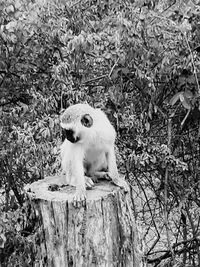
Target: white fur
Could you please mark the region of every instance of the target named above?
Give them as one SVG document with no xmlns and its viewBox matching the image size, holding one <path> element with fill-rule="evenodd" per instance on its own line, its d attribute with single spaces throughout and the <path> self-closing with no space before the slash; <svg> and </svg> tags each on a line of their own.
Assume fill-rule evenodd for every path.
<svg viewBox="0 0 200 267">
<path fill-rule="evenodd" d="M 114 145 L 116 133 L 104 112 L 99 109 L 95 109 L 86 104 L 76 104 L 66 109 L 61 118 L 61 127 L 67 129 L 73 129 L 76 137 L 80 137 L 79 141 L 75 143 L 72 143 L 66 139 L 61 146 L 61 150 L 62 168 L 66 175 L 66 183 L 85 190 L 85 183 L 84 174 L 91 177 L 96 175 L 94 174 L 103 170 L 108 172 L 112 180 L 118 185 L 124 187 L 125 180 L 120 183 L 119 173 L 118 174 L 114 150 Z M 81 119 L 84 114 L 89 114 L 93 120 L 93 125 L 88 128 L 81 124 Z"/>
</svg>

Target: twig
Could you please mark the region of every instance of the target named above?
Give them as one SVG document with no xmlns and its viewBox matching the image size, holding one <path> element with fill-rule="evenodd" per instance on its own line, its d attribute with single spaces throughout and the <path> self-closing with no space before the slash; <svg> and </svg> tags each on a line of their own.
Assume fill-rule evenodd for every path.
<svg viewBox="0 0 200 267">
<path fill-rule="evenodd" d="M 176 3 L 176 0 L 174 0 L 173 3 L 172 3 L 161 12 L 161 16 L 162 15 Z M 150 22 L 150 25 L 155 19 L 154 17 Z"/>
<path fill-rule="evenodd" d="M 172 257 L 171 251 L 169 249 L 167 252 L 159 257 L 152 259 L 147 259 L 147 263 L 151 264 L 153 263 L 158 264 L 153 266 L 157 266 L 162 260 Z M 177 255 L 178 255 L 182 254 L 185 250 L 185 248 L 182 248 L 180 249 L 172 252 Z M 190 247 L 190 251 L 191 250 L 195 248 L 195 245 L 194 245 Z M 187 243 L 190 242 L 192 243 L 194 241 L 190 240 L 192 241 L 187 241 Z M 194 252 L 194 254 L 198 254 L 196 253 Z"/>
<path fill-rule="evenodd" d="M 186 41 L 187 46 L 191 56 L 191 59 L 194 72 L 196 83 L 197 83 L 198 93 L 200 96 L 200 88 L 198 79 L 195 65 L 194 60 L 194 58 L 193 53 L 191 49 L 187 38 L 186 33 L 184 33 L 182 32 L 183 35 Z"/>
<path fill-rule="evenodd" d="M 149 211 L 151 215 L 153 225 L 157 233 L 157 236 L 154 242 L 151 247 L 146 254 L 147 256 L 150 253 L 158 242 L 160 238 L 160 234 L 157 228 L 156 222 L 155 222 L 151 207 L 149 203 L 149 200 L 145 190 L 144 189 L 140 181 L 137 177 L 136 175 L 136 180 L 142 190 L 143 193 L 146 200 L 146 203 L 149 209 Z"/>
<path fill-rule="evenodd" d="M 164 224 L 166 229 L 167 239 L 168 246 L 173 259 L 174 259 L 174 253 L 170 242 L 169 231 L 168 217 L 167 210 L 168 201 L 167 203 L 168 196 L 167 198 L 168 193 L 168 189 L 169 171 L 169 165 L 167 164 L 165 172 L 164 192 Z M 168 147 L 170 150 L 171 152 L 171 148 L 172 128 L 172 117 L 170 116 L 168 120 Z"/>
<path fill-rule="evenodd" d="M 187 220 L 183 210 L 183 207 L 181 210 L 181 220 L 183 236 L 184 241 L 188 240 L 187 239 Z M 185 251 L 183 251 L 183 257 L 182 261 L 183 267 L 186 264 L 187 256 L 186 243 L 182 244 L 184 245 Z"/>
<path fill-rule="evenodd" d="M 88 83 L 102 79 L 108 76 L 107 74 L 105 75 L 104 75 L 91 79 L 86 81 L 81 84 L 82 85 L 88 84 Z"/>
<path fill-rule="evenodd" d="M 200 251 L 198 241 L 196 237 L 196 230 L 198 229 L 195 229 L 195 225 L 192 217 L 189 210 L 188 206 L 186 206 L 186 211 L 191 227 L 194 240 L 195 242 L 196 240 L 196 246 L 198 261 L 199 264 L 198 265 L 200 264 Z"/>
<path fill-rule="evenodd" d="M 181 123 L 181 124 L 182 129 L 185 122 L 188 117 L 191 110 L 190 108 L 189 110 L 188 110 L 186 115 Z"/>
<path fill-rule="evenodd" d="M 110 73 L 109 73 L 108 77 L 111 78 L 112 73 L 119 60 L 119 59 L 118 57 L 117 61 L 116 61 L 111 69 Z"/>
<path fill-rule="evenodd" d="M 180 241 L 172 245 L 172 248 L 175 249 L 180 246 L 184 245 L 188 245 L 186 244 L 191 243 L 195 241 L 200 241 L 198 238 L 198 236 L 194 237 L 193 237 L 189 239 Z M 151 255 L 164 252 L 168 252 L 168 250 L 161 250 L 157 251 L 149 253 L 149 255 Z"/>
</svg>

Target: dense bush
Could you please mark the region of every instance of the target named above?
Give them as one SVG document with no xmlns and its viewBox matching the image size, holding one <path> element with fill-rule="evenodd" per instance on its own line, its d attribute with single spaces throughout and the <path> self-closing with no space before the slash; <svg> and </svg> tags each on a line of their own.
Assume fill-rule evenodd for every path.
<svg viewBox="0 0 200 267">
<path fill-rule="evenodd" d="M 70 104 L 86 101 L 96 107 L 100 107 L 106 112 L 116 128 L 118 135 L 117 145 L 119 153 L 119 167 L 131 184 L 133 198 L 138 207 L 135 212 L 141 231 L 141 247 L 146 261 L 156 266 L 165 261 L 166 266 L 200 266 L 199 211 L 200 204 L 199 199 L 199 122 L 200 116 L 199 105 L 200 85 L 199 87 L 200 15 L 199 1 L 146 0 L 142 1 L 118 0 L 71 1 L 53 0 L 49 1 L 33 0 L 10 0 L 0 2 L 0 131 L 1 158 L 0 165 L 1 210 L 0 223 L 0 259 L 5 266 L 12 266 L 23 254 L 23 264 L 29 264 L 33 259 L 31 243 L 31 230 L 25 236 L 23 230 L 28 227 L 22 223 L 15 223 L 23 213 L 23 184 L 60 172 L 59 147 L 61 140 L 61 130 L 59 126 L 59 114 Z"/>
</svg>

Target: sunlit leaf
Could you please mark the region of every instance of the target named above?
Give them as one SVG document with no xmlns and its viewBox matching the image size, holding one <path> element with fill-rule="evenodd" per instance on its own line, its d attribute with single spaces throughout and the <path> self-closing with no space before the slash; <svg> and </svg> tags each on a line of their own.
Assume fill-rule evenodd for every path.
<svg viewBox="0 0 200 267">
<path fill-rule="evenodd" d="M 14 12 L 14 7 L 15 6 L 11 5 L 7 7 L 6 10 L 7 13 Z"/>
<path fill-rule="evenodd" d="M 184 92 L 179 92 L 175 94 L 171 99 L 169 103 L 171 103 L 169 104 L 173 106 L 180 98 L 180 97 L 183 93 Z"/>
<path fill-rule="evenodd" d="M 150 130 L 150 123 L 148 122 L 145 123 L 145 128 L 147 132 Z"/>
<path fill-rule="evenodd" d="M 4 233 L 1 233 L 0 236 L 0 248 L 4 248 L 4 246 L 6 242 L 6 237 Z"/>
<path fill-rule="evenodd" d="M 9 22 L 6 26 L 6 28 L 9 32 L 13 32 L 14 31 L 17 24 L 17 21 L 13 21 Z"/>
<path fill-rule="evenodd" d="M 187 110 L 191 109 L 191 105 L 189 100 L 183 96 L 182 95 L 181 102 L 184 108 L 189 109 Z"/>
</svg>

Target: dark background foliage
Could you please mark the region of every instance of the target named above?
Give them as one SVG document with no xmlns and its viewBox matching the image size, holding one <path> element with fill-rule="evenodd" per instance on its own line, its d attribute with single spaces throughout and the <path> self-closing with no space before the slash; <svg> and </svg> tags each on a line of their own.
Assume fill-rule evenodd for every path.
<svg viewBox="0 0 200 267">
<path fill-rule="evenodd" d="M 129 182 L 135 204 L 135 212 L 141 234 L 141 248 L 145 261 L 153 266 L 200 266 L 199 211 L 200 206 L 199 167 L 200 150 L 199 133 L 200 107 L 199 103 L 200 89 L 199 83 L 200 77 L 200 2 L 196 0 L 173 1 L 125 0 L 64 1 L 60 0 L 43 1 L 39 0 L 9 0 L 0 2 L 0 152 L 0 259 L 2 266 L 29 266 L 34 260 L 33 246 L 31 237 L 34 228 L 26 220 L 27 212 L 30 218 L 34 217 L 24 206 L 23 186 L 47 175 L 52 175 L 60 172 L 59 147 L 61 143 L 61 129 L 59 125 L 59 116 L 63 109 L 74 103 L 85 102 L 104 110 L 114 125 L 118 135 L 117 143 L 118 164 L 121 171 Z"/>
</svg>

